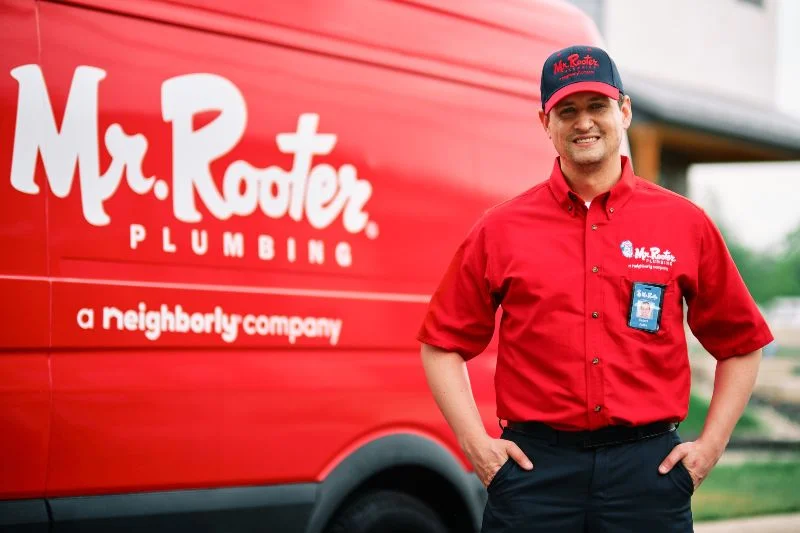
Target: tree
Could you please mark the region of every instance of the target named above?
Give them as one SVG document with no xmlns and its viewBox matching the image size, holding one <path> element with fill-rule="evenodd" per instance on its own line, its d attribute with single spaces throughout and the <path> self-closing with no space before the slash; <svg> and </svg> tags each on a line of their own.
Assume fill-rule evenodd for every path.
<svg viewBox="0 0 800 533">
<path fill-rule="evenodd" d="M 754 299 L 761 305 L 768 305 L 775 297 L 790 296 L 800 296 L 800 225 L 786 236 L 783 251 L 776 255 L 761 253 L 749 249 L 740 243 L 727 229 L 720 225 L 720 229 L 735 263 Z"/>
</svg>

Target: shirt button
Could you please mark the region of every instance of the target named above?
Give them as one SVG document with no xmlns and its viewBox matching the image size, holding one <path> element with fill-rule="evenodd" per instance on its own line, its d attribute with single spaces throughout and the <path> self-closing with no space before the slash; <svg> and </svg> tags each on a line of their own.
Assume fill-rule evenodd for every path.
<svg viewBox="0 0 800 533">
<path fill-rule="evenodd" d="M 595 224 L 594 223 L 591 227 L 592 230 L 597 230 L 597 225 Z"/>
<path fill-rule="evenodd" d="M 570 205 L 566 208 L 570 211 L 574 210 L 573 209 L 573 206 L 571 205 Z"/>
<path fill-rule="evenodd" d="M 614 213 L 614 208 L 612 207 L 608 209 L 610 210 L 609 211 L 610 213 Z"/>
<path fill-rule="evenodd" d="M 600 361 L 599 358 L 595 357 L 592 361 L 593 366 L 594 365 L 597 365 L 599 362 Z"/>
<path fill-rule="evenodd" d="M 595 311 L 596 312 L 592 312 L 592 318 L 596 318 L 595 319 L 599 317 L 599 313 Z"/>
<path fill-rule="evenodd" d="M 599 270 L 600 269 L 596 266 L 592 267 L 592 273 L 597 273 Z"/>
<path fill-rule="evenodd" d="M 598 406 L 595 406 L 594 411 L 596 412 L 600 412 L 602 408 L 600 405 L 596 405 Z"/>
</svg>

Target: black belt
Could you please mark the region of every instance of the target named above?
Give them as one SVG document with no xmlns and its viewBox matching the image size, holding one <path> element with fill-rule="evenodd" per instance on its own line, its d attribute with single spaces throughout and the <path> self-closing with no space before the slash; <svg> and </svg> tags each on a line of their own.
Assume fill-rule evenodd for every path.
<svg viewBox="0 0 800 533">
<path fill-rule="evenodd" d="M 561 431 L 539 422 L 522 422 L 508 421 L 506 427 L 510 429 L 530 436 L 548 441 L 552 444 L 572 447 L 587 448 L 593 448 L 637 441 L 664 434 L 675 430 L 677 425 L 670 422 L 657 422 L 640 426 L 609 426 L 595 430 L 575 431 Z"/>
</svg>

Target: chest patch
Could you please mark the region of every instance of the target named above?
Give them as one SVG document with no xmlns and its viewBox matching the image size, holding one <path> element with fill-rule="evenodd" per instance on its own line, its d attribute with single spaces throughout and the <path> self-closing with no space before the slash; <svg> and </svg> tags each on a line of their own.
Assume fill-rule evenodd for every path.
<svg viewBox="0 0 800 533">
<path fill-rule="evenodd" d="M 674 255 L 670 250 L 655 246 L 636 246 L 631 240 L 626 240 L 620 243 L 620 250 L 623 257 L 629 260 L 627 265 L 629 269 L 642 270 L 654 270 L 669 271 L 678 258 Z"/>
</svg>

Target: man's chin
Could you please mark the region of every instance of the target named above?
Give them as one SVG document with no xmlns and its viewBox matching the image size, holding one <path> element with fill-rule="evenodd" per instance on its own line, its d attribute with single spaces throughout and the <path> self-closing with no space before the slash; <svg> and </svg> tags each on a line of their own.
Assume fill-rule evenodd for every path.
<svg viewBox="0 0 800 533">
<path fill-rule="evenodd" d="M 590 166 L 599 164 L 604 162 L 606 158 L 606 154 L 602 153 L 570 153 L 570 159 L 573 164 L 577 166 Z"/>
</svg>

